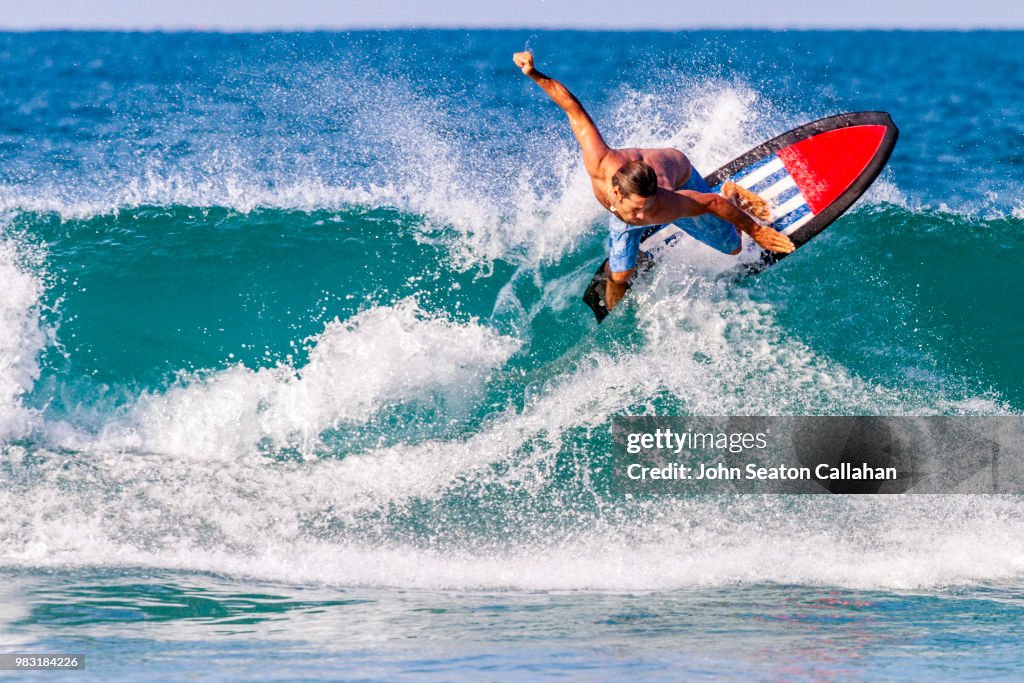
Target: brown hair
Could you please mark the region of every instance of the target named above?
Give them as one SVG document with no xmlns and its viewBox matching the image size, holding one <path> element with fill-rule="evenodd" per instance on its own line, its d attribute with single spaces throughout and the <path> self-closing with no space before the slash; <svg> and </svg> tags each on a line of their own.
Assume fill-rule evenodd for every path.
<svg viewBox="0 0 1024 683">
<path fill-rule="evenodd" d="M 645 198 L 655 195 L 657 191 L 657 177 L 653 168 L 643 161 L 635 160 L 626 163 L 620 167 L 612 177 L 612 185 L 619 189 L 623 196 L 634 195 Z"/>
</svg>

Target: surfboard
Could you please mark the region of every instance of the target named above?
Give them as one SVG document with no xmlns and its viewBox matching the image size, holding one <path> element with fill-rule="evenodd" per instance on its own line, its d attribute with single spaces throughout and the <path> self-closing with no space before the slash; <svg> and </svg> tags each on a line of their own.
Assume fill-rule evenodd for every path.
<svg viewBox="0 0 1024 683">
<path fill-rule="evenodd" d="M 723 184 L 730 180 L 764 198 L 772 207 L 770 226 L 791 238 L 798 250 L 836 220 L 870 187 L 887 163 L 898 138 L 898 130 L 887 112 L 872 112 L 847 113 L 826 117 L 791 130 L 764 143 L 733 160 L 705 178 L 714 192 L 719 192 Z M 643 233 L 640 250 L 652 259 L 679 240 L 683 232 L 676 224 L 653 226 Z M 604 302 L 607 259 L 594 275 L 582 298 L 600 322 L 609 314 Z M 749 272 L 757 272 L 782 259 L 785 255 L 765 252 L 758 263 L 750 265 Z"/>
</svg>

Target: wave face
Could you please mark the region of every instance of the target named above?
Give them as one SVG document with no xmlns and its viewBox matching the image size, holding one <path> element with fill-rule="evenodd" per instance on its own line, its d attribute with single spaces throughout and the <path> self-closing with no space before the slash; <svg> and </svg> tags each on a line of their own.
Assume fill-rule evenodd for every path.
<svg viewBox="0 0 1024 683">
<path fill-rule="evenodd" d="M 1019 533 L 1024 507 L 1016 497 L 817 498 L 699 496 L 648 502 L 616 497 L 601 469 L 609 457 L 611 416 L 626 414 L 1019 414 L 1024 406 L 1024 326 L 1013 284 L 1024 255 L 1021 167 L 1010 141 L 1020 136 L 1021 91 L 1004 93 L 1000 74 L 1023 55 L 1012 35 L 972 44 L 990 66 L 983 76 L 958 59 L 934 65 L 935 40 L 955 55 L 960 34 L 583 34 L 492 32 L 401 32 L 261 36 L 98 34 L 0 35 L 0 64 L 11 78 L 0 121 L 0 391 L 0 563 L 5 567 L 145 567 L 206 571 L 300 582 L 435 589 L 668 589 L 763 582 L 894 589 L 1020 581 L 1024 559 Z M 562 117 L 510 64 L 509 55 L 528 39 L 540 61 L 584 100 L 612 145 L 679 146 L 707 173 L 758 142 L 813 117 L 854 109 L 890 109 L 903 134 L 890 168 L 855 208 L 807 248 L 755 278 L 740 278 L 734 260 L 688 242 L 641 280 L 630 302 L 598 328 L 578 297 L 604 254 L 603 220 Z M 827 81 L 822 100 L 805 93 Z M 856 80 L 886 75 L 876 88 Z"/>
</svg>

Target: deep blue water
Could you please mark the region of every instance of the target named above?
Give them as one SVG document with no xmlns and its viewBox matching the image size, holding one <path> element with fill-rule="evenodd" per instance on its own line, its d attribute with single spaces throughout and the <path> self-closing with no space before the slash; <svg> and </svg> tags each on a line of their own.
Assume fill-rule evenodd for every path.
<svg viewBox="0 0 1024 683">
<path fill-rule="evenodd" d="M 608 459 L 613 414 L 1020 414 L 1024 406 L 1024 326 L 1016 284 L 1024 250 L 1024 36 L 1020 33 L 415 31 L 260 35 L 74 33 L 0 34 L 0 560 L 3 652 L 87 652 L 87 677 L 106 680 L 487 678 L 668 679 L 714 677 L 802 680 L 1012 678 L 1020 668 L 1024 506 L 1017 497 L 701 497 L 635 501 L 613 494 L 599 470 Z M 631 301 L 599 328 L 578 297 L 604 254 L 605 228 L 563 115 L 510 62 L 525 46 L 582 100 L 612 145 L 677 146 L 706 173 L 765 139 L 816 117 L 864 108 L 890 111 L 902 134 L 888 168 L 861 203 L 809 246 L 756 278 L 738 279 L 735 261 L 690 243 L 639 282 Z"/>
</svg>

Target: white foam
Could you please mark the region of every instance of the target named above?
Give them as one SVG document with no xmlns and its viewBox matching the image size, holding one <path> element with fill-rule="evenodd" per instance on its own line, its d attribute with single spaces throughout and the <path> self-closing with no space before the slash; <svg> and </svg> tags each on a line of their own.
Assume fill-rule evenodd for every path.
<svg viewBox="0 0 1024 683">
<path fill-rule="evenodd" d="M 47 344 L 48 336 L 40 322 L 41 304 L 44 287 L 41 277 L 33 272 L 29 264 L 41 260 L 41 252 L 30 253 L 29 247 L 3 232 L 0 227 L 0 285 L 2 292 L 0 299 L 0 441 L 23 437 L 30 431 L 35 421 L 35 412 L 23 406 L 23 397 L 31 389 L 39 375 L 38 355 Z"/>
<path fill-rule="evenodd" d="M 729 496 L 624 504 L 602 520 L 581 516 L 548 524 L 541 517 L 524 520 L 510 508 L 508 536 L 480 543 L 460 541 L 459 529 L 448 526 L 444 536 L 419 544 L 400 541 L 401 532 L 363 527 L 362 534 L 386 536 L 373 542 L 330 528 L 359 522 L 336 509 L 384 485 L 378 470 L 361 478 L 338 476 L 347 465 L 329 461 L 271 466 L 247 461 L 246 467 L 202 469 L 187 461 L 163 459 L 155 469 L 150 458 L 134 456 L 95 460 L 78 469 L 56 460 L 26 495 L 21 486 L 0 490 L 0 503 L 13 513 L 0 518 L 0 565 L 32 567 L 147 567 L 208 571 L 294 583 L 438 590 L 668 590 L 693 587 L 772 583 L 833 586 L 867 589 L 922 589 L 1020 579 L 1024 574 L 1024 543 L 1017 532 L 1024 518 L 1016 497 L 978 496 L 856 497 Z M 68 494 L 66 480 L 71 476 L 93 488 L 95 495 Z M 396 501 L 374 496 L 373 507 L 384 508 Z M 501 481 L 492 475 L 483 482 L 491 492 Z M 524 522 L 537 527 L 531 540 L 521 527 Z M 396 480 L 399 471 L 390 469 L 383 481 Z M 408 458 L 406 470 L 422 464 Z"/>
<path fill-rule="evenodd" d="M 328 323 L 323 332 L 312 339 L 308 362 L 299 367 L 288 364 L 254 370 L 238 364 L 216 372 L 185 375 L 168 391 L 144 393 L 123 418 L 110 421 L 95 444 L 85 434 L 65 437 L 65 446 L 172 454 L 194 458 L 237 458 L 257 452 L 260 443 L 276 450 L 293 447 L 309 458 L 318 452 L 323 431 L 363 423 L 384 407 L 419 401 L 434 401 L 451 414 L 458 414 L 458 402 L 468 400 L 483 384 L 490 370 L 501 365 L 518 347 L 516 340 L 498 335 L 476 322 L 461 323 L 424 313 L 412 298 L 391 306 L 372 308 L 348 320 Z"/>
<path fill-rule="evenodd" d="M 886 204 L 893 205 L 912 212 L 921 212 L 921 207 L 912 205 L 906 195 L 886 173 L 878 178 L 858 201 L 856 205 L 881 205 Z"/>
</svg>

